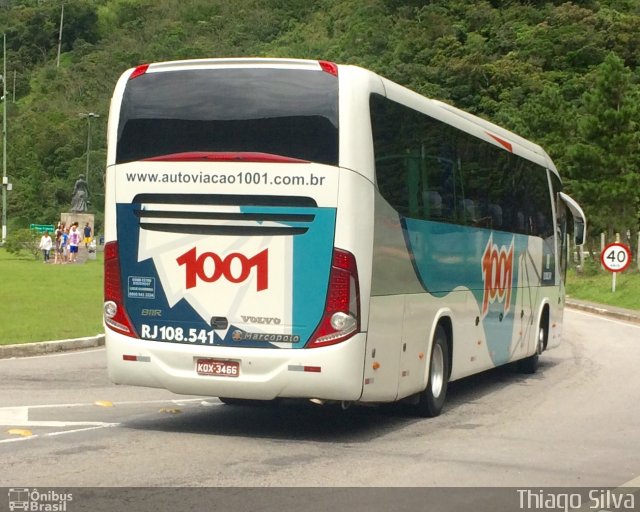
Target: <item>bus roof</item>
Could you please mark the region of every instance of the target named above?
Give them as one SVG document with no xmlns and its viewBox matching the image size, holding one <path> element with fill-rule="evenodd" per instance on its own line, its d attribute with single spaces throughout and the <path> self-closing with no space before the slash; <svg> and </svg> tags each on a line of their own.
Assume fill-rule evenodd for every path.
<svg viewBox="0 0 640 512">
<path fill-rule="evenodd" d="M 548 168 L 557 174 L 559 174 L 552 160 L 545 150 L 540 146 L 498 125 L 438 100 L 431 100 L 442 108 L 456 115 L 461 117 L 470 122 L 480 126 L 484 129 L 494 133 L 500 137 L 505 139 L 512 144 L 516 144 L 528 150 L 541 156 L 545 159 Z"/>
<path fill-rule="evenodd" d="M 215 67 L 270 67 L 284 69 L 304 69 L 317 70 L 324 69 L 322 64 L 326 61 L 295 59 L 257 58 L 211 58 L 209 59 L 199 59 L 159 62 L 153 63 L 146 65 L 147 72 L 164 71 L 174 71 L 184 69 L 207 69 Z"/>
</svg>

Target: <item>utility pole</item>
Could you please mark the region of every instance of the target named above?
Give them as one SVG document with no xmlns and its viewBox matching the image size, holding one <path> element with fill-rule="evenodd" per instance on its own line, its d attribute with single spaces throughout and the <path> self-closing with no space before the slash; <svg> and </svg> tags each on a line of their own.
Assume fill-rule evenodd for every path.
<svg viewBox="0 0 640 512">
<path fill-rule="evenodd" d="M 3 137 L 3 164 L 2 187 L 2 244 L 5 244 L 7 233 L 7 190 L 8 186 L 7 169 L 7 114 L 6 69 L 6 32 L 3 36 L 3 72 L 2 76 L 3 88 L 3 94 L 2 98 L 3 108 L 3 123 L 2 127 Z"/>
<path fill-rule="evenodd" d="M 87 144 L 86 169 L 86 173 L 85 177 L 87 184 L 87 188 L 89 185 L 89 177 L 90 161 L 91 139 L 91 119 L 100 117 L 100 115 L 93 112 L 87 113 L 80 113 L 79 116 L 87 119 Z"/>
<path fill-rule="evenodd" d="M 60 62 L 61 46 L 62 42 L 63 26 L 64 8 L 64 4 L 63 2 L 61 9 L 60 25 L 59 30 L 58 46 L 57 51 L 57 62 L 56 66 L 58 69 Z"/>
</svg>

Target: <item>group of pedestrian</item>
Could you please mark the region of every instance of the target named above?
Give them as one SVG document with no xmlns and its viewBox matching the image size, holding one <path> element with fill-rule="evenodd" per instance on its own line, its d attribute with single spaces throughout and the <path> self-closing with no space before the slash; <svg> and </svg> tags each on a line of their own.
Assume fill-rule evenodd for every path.
<svg viewBox="0 0 640 512">
<path fill-rule="evenodd" d="M 53 248 L 54 252 L 54 264 L 72 263 L 77 262 L 78 250 L 81 243 L 84 243 L 87 249 L 92 240 L 92 231 L 91 226 L 87 222 L 81 233 L 78 222 L 74 222 L 68 228 L 64 222 L 59 222 L 55 231 L 55 239 L 52 239 L 49 232 L 45 232 L 40 241 L 39 248 L 42 250 L 44 263 L 50 262 L 50 253 Z"/>
</svg>

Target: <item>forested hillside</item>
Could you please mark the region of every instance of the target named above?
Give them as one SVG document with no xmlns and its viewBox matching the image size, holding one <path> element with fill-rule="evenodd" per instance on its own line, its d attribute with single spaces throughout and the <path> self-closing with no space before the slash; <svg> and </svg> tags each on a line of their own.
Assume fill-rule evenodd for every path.
<svg viewBox="0 0 640 512">
<path fill-rule="evenodd" d="M 91 208 L 101 219 L 106 125 L 110 95 L 118 76 L 129 67 L 152 61 L 203 57 L 264 56 L 324 59 L 364 66 L 428 96 L 449 102 L 500 124 L 544 146 L 560 168 L 566 188 L 586 209 L 592 232 L 637 230 L 640 206 L 640 0 L 563 1 L 360 0 L 65 0 L 61 56 L 57 65 L 58 37 L 62 0 L 0 1 L 0 31 L 6 33 L 7 51 L 8 173 L 14 189 L 9 194 L 9 229 L 56 220 L 69 206 L 73 183 L 86 167 L 87 128 L 91 126 L 90 174 Z M 79 113 L 100 114 L 89 123 Z"/>
</svg>

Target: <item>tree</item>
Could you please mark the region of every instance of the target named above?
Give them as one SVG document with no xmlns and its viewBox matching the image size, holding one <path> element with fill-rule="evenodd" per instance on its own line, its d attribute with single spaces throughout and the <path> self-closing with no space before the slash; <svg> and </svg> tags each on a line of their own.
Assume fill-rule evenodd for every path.
<svg viewBox="0 0 640 512">
<path fill-rule="evenodd" d="M 0 31 L 7 33 L 8 115 L 8 173 L 15 188 L 8 198 L 9 230 L 34 223 L 50 223 L 69 207 L 73 182 L 86 166 L 86 123 L 77 117 L 79 112 L 96 112 L 102 114 L 93 126 L 90 162 L 92 209 L 100 219 L 103 194 L 100 176 L 105 163 L 107 114 L 114 85 L 123 70 L 147 62 L 192 58 L 258 56 L 323 59 L 366 67 L 418 92 L 450 103 L 498 123 L 539 143 L 551 154 L 572 193 L 580 199 L 598 229 L 608 228 L 607 220 L 620 229 L 631 222 L 632 213 L 618 223 L 611 220 L 619 212 L 599 209 L 602 203 L 638 205 L 629 190 L 637 186 L 637 112 L 640 53 L 640 0 L 589 0 L 581 2 L 558 0 L 481 0 L 472 3 L 461 0 L 319 0 L 235 0 L 231 2 L 195 0 L 0 0 Z M 609 94 L 597 80 L 613 82 L 612 70 L 599 69 L 610 51 L 625 64 L 614 72 L 623 76 L 624 100 L 619 111 L 601 98 L 589 98 L 589 94 Z M 64 6 L 64 28 L 60 66 L 55 65 L 62 2 Z M 616 185 L 622 187 L 621 196 L 601 195 Z M 587 126 L 605 123 L 601 137 Z M 608 120 L 609 111 L 620 117 Z"/>
<path fill-rule="evenodd" d="M 39 253 L 40 255 L 39 243 L 41 235 L 35 231 L 25 228 L 12 231 L 7 235 L 5 246 L 6 252 L 18 255 L 24 250 L 33 255 L 37 260 Z"/>
<path fill-rule="evenodd" d="M 640 113 L 640 87 L 633 79 L 633 74 L 613 52 L 594 71 L 591 76 L 593 87 L 582 95 L 583 103 L 577 125 L 578 142 L 570 148 L 569 155 L 571 164 L 569 186 L 586 208 L 588 217 L 594 228 L 607 230 L 611 234 L 628 229 L 637 229 L 639 212 L 638 189 L 640 185 L 640 135 L 639 131 Z"/>
</svg>

